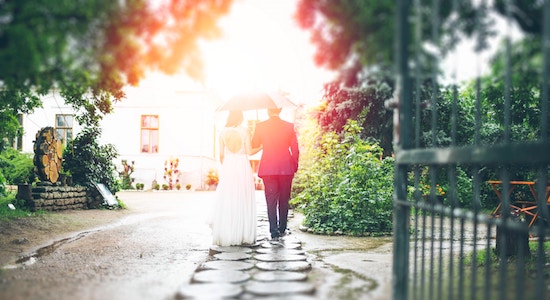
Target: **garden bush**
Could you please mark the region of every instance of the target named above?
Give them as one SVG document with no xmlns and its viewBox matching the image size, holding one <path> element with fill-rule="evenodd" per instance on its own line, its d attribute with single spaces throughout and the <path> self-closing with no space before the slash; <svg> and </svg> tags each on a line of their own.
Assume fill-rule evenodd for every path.
<svg viewBox="0 0 550 300">
<path fill-rule="evenodd" d="M 32 183 L 35 177 L 33 159 L 32 154 L 28 154 L 22 153 L 15 149 L 11 148 L 6 148 L 0 155 L 0 173 L 2 173 L 5 178 L 5 184 L 15 185 L 19 184 L 28 183 Z"/>
<path fill-rule="evenodd" d="M 67 146 L 64 152 L 63 170 L 70 173 L 73 179 L 73 183 L 77 185 L 93 188 L 94 183 L 102 183 L 114 194 L 120 190 L 120 184 L 117 179 L 118 175 L 113 160 L 119 156 L 113 145 L 109 144 L 105 145 L 101 145 L 97 142 L 102 131 L 96 127 L 86 127 Z"/>
<path fill-rule="evenodd" d="M 428 200 L 431 194 L 432 184 L 434 189 L 434 195 L 443 200 L 440 204 L 451 205 L 451 198 L 449 172 L 449 168 L 446 167 L 434 169 L 432 166 L 432 170 L 436 170 L 436 175 L 435 182 L 431 182 L 429 172 L 430 168 L 426 166 L 421 166 L 418 170 L 419 181 L 418 184 L 418 195 L 415 194 L 415 171 L 410 171 L 408 175 L 409 188 L 408 189 L 408 195 L 409 199 L 424 200 Z M 461 166 L 456 166 L 455 172 L 456 180 L 455 194 L 457 207 L 470 209 L 473 208 L 473 184 L 471 176 L 469 175 L 466 168 Z M 417 199 L 414 197 L 420 197 Z"/>
<path fill-rule="evenodd" d="M 362 140 L 359 136 L 360 128 L 355 121 L 349 120 L 340 136 L 333 132 L 323 134 L 313 156 L 315 163 L 309 164 L 307 168 L 301 168 L 296 178 L 301 191 L 292 199 L 291 204 L 305 214 L 304 225 L 317 233 L 328 234 L 363 235 L 377 235 L 390 233 L 392 229 L 392 214 L 393 174 L 394 160 L 390 157 L 381 159 L 383 149 L 376 143 L 372 143 Z"/>
<path fill-rule="evenodd" d="M 2 170 L 0 170 L 0 198 L 6 195 L 6 180 L 2 172 Z"/>
</svg>

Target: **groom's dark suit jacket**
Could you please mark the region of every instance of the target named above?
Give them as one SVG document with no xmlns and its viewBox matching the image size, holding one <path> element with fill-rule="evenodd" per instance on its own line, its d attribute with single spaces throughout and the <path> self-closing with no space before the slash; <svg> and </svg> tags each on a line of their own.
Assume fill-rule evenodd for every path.
<svg viewBox="0 0 550 300">
<path fill-rule="evenodd" d="M 282 120 L 278 117 L 272 117 L 266 121 L 257 123 L 251 144 L 252 148 L 256 148 L 262 145 L 263 151 L 258 172 L 259 177 L 274 175 L 292 175 L 297 171 L 298 167 L 299 151 L 296 133 L 293 124 Z"/>
</svg>

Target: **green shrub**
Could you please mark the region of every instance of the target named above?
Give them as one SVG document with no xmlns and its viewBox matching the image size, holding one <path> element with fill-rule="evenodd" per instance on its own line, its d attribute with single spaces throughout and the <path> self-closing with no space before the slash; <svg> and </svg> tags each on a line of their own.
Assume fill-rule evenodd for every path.
<svg viewBox="0 0 550 300">
<path fill-rule="evenodd" d="M 16 193 L 12 191 L 13 192 L 7 192 L 3 195 L 0 195 L 0 221 L 8 220 L 15 218 L 22 218 L 46 213 L 44 211 L 30 212 L 23 204 L 24 201 L 16 199 Z M 11 210 L 8 205 L 10 203 L 15 206 L 15 210 Z"/>
<path fill-rule="evenodd" d="M 299 210 L 303 212 L 305 216 L 304 225 L 310 228 L 315 232 L 325 234 L 370 235 L 388 234 L 392 228 L 393 158 L 380 159 L 383 150 L 378 144 L 366 142 L 359 137 L 360 128 L 355 121 L 350 120 L 344 128 L 343 135 L 339 136 L 332 132 L 323 134 L 319 145 L 316 149 L 314 154 L 315 162 L 309 168 L 300 170 L 301 174 L 296 177 L 301 179 L 299 185 L 301 190 L 291 202 Z"/>
<path fill-rule="evenodd" d="M 21 153 L 17 150 L 12 148 L 6 148 L 0 155 L 0 172 L 4 175 L 6 184 L 15 185 L 25 183 L 32 183 L 35 177 L 34 171 L 34 167 L 33 158 L 31 154 L 27 154 Z"/>
<path fill-rule="evenodd" d="M 2 172 L 2 170 L 0 170 L 0 197 L 5 196 L 6 194 L 6 180 Z"/>
<path fill-rule="evenodd" d="M 460 166 L 456 166 L 455 175 L 456 173 L 456 186 L 455 193 L 457 206 L 463 208 L 473 208 L 473 191 L 473 184 L 472 179 L 468 174 L 466 169 Z M 419 168 L 419 191 L 418 195 L 414 195 L 415 175 L 414 171 L 409 172 L 408 177 L 409 184 L 408 193 L 409 199 L 414 199 L 416 196 L 425 198 L 429 197 L 431 193 L 432 185 L 429 172 L 430 168 L 425 166 Z M 438 168 L 436 178 L 433 184 L 435 186 L 434 193 L 437 196 L 442 198 L 445 205 L 451 205 L 451 197 L 449 173 L 448 167 Z"/>
<path fill-rule="evenodd" d="M 64 151 L 64 156 L 63 169 L 72 174 L 73 184 L 93 188 L 94 183 L 102 183 L 114 194 L 120 190 L 120 185 L 117 179 L 116 167 L 112 161 L 119 156 L 113 145 L 109 144 L 105 145 L 99 145 L 98 140 L 102 130 L 96 127 L 86 127 L 69 143 Z"/>
</svg>

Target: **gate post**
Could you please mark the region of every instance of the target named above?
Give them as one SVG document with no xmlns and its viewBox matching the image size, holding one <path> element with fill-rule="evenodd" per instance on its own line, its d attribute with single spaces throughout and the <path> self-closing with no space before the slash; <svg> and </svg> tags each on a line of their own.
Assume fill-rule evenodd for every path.
<svg viewBox="0 0 550 300">
<path fill-rule="evenodd" d="M 409 256 L 409 216 L 410 208 L 407 204 L 407 164 L 400 164 L 399 154 L 401 149 L 412 149 L 412 89 L 409 74 L 408 62 L 409 32 L 410 24 L 409 24 L 410 0 L 397 0 L 396 29 L 396 46 L 395 50 L 396 64 L 396 85 L 393 102 L 391 106 L 394 110 L 394 151 L 396 155 L 394 185 L 394 199 L 393 230 L 394 240 L 393 244 L 392 299 L 397 300 L 408 300 Z"/>
</svg>

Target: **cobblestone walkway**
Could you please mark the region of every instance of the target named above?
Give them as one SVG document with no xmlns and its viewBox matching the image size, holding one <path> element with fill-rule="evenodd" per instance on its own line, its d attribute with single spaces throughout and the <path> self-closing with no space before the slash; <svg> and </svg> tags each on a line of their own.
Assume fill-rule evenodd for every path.
<svg viewBox="0 0 550 300">
<path fill-rule="evenodd" d="M 311 263 L 307 261 L 306 253 L 302 249 L 302 243 L 290 233 L 278 241 L 269 241 L 267 217 L 265 207 L 259 203 L 258 212 L 258 242 L 253 245 L 224 247 L 212 246 L 205 261 L 195 271 L 190 281 L 179 288 L 176 295 L 176 299 L 218 299 L 222 298 L 245 299 L 255 299 L 260 297 L 264 299 L 315 299 L 315 286 L 308 281 L 308 274 L 311 269 Z M 293 217 L 292 211 L 289 211 L 289 218 Z"/>
</svg>

